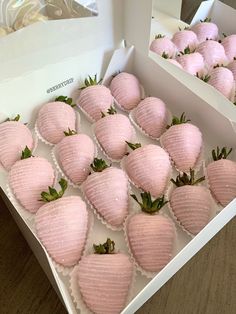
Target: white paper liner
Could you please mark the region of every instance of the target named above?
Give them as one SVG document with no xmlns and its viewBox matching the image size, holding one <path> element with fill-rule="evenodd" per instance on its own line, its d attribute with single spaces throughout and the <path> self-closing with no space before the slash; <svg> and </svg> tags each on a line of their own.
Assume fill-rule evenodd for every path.
<svg viewBox="0 0 236 314">
<path fill-rule="evenodd" d="M 128 248 L 129 253 L 134 264 L 136 268 L 140 273 L 148 278 L 153 278 L 158 274 L 158 270 L 157 272 L 151 272 L 147 271 L 140 266 L 136 260 L 130 247 L 128 237 L 127 230 L 129 219 L 136 214 L 141 213 L 140 210 L 139 212 L 133 213 L 126 218 L 123 228 L 124 232 L 125 241 Z M 171 255 L 171 259 L 176 255 L 177 251 L 177 231 L 174 223 L 170 217 L 162 211 L 165 209 L 165 205 L 156 215 L 161 215 L 167 218 L 172 224 L 174 228 L 174 232 L 175 236 L 172 253 Z"/>
<path fill-rule="evenodd" d="M 77 265 L 70 274 L 70 278 L 69 283 L 70 281 L 70 288 L 69 286 L 71 296 L 75 304 L 77 309 L 80 310 L 80 314 L 94 314 L 88 308 L 85 303 L 81 294 L 80 291 L 77 281 L 77 276 L 79 265 Z M 136 278 L 136 273 L 135 266 L 132 260 L 130 259 L 133 265 L 133 273 L 131 282 L 126 301 L 125 306 L 132 300 L 134 293 L 134 289 Z"/>
<path fill-rule="evenodd" d="M 50 146 L 52 146 L 57 145 L 49 142 L 45 139 L 44 139 L 40 133 L 40 132 L 37 125 L 37 119 L 34 127 L 34 131 L 39 140 L 40 140 L 44 143 Z M 79 134 L 80 128 L 80 116 L 79 112 L 75 110 L 76 120 L 76 130 Z M 66 129 L 65 131 L 67 131 Z"/>
<path fill-rule="evenodd" d="M 161 140 L 160 139 L 160 137 L 157 138 L 150 135 L 136 122 L 135 116 L 135 112 L 136 108 L 134 108 L 134 109 L 130 111 L 129 116 L 129 118 L 131 122 L 136 128 L 139 131 L 144 135 L 147 137 L 157 141 Z M 172 120 L 172 116 L 171 112 L 167 109 L 167 123 L 168 123 Z"/>
<path fill-rule="evenodd" d="M 98 219 L 103 224 L 109 229 L 113 230 L 114 231 L 122 231 L 123 229 L 123 223 L 119 226 L 114 226 L 108 223 L 97 210 L 88 199 L 84 191 L 83 184 L 81 186 L 81 190 L 83 194 L 83 196 L 86 202 L 90 207 L 92 210 L 94 214 Z M 130 183 L 129 185 L 129 180 L 128 183 L 128 193 L 129 197 L 128 204 L 128 214 L 125 218 L 126 220 L 126 218 L 132 210 L 132 204 L 130 194 L 132 193 Z M 125 172 L 125 174 L 127 177 L 128 180 L 128 177 Z"/>
<path fill-rule="evenodd" d="M 53 161 L 56 168 L 56 169 L 61 176 L 62 177 L 66 180 L 67 180 L 69 185 L 73 187 L 73 188 L 80 189 L 82 184 L 79 185 L 72 182 L 68 176 L 67 176 L 63 170 L 58 157 L 57 145 L 56 145 L 52 148 L 51 152 L 51 156 Z M 94 145 L 95 149 L 95 153 L 94 158 L 96 158 L 98 154 L 97 147 L 98 146 Z"/>
<path fill-rule="evenodd" d="M 204 161 L 204 144 L 202 143 L 201 149 L 195 164 L 192 168 L 195 172 L 197 174 L 200 170 L 203 165 Z M 184 172 L 188 174 L 191 172 L 189 171 L 185 171 L 181 170 L 176 166 L 174 161 L 171 157 L 164 145 L 162 139 L 162 135 L 160 138 L 160 143 L 162 148 L 169 154 L 172 165 L 178 172 L 182 174 Z"/>
<path fill-rule="evenodd" d="M 128 110 L 126 109 L 120 104 L 118 102 L 115 98 L 114 96 L 114 103 L 118 109 L 119 109 L 127 113 L 128 113 L 132 110 Z M 145 97 L 145 92 L 144 88 L 140 83 L 141 98 L 142 99 L 146 98 Z"/>
<path fill-rule="evenodd" d="M 193 238 L 197 235 L 195 235 L 188 231 L 178 219 L 171 207 L 170 202 L 171 195 L 174 189 L 178 188 L 176 187 L 175 187 L 173 183 L 171 183 L 166 193 L 166 197 L 165 198 L 169 201 L 167 204 L 171 216 L 178 226 L 192 238 Z M 218 207 L 211 195 L 210 191 L 209 189 L 209 194 L 211 198 L 211 202 L 210 215 L 209 221 L 207 224 L 214 218 L 218 210 Z M 203 186 L 207 188 L 209 187 L 202 185 L 199 184 L 198 186 Z"/>
<path fill-rule="evenodd" d="M 143 189 L 133 182 L 129 176 L 128 176 L 125 166 L 125 159 L 128 157 L 126 156 L 124 157 L 123 157 L 120 163 L 120 166 L 122 170 L 126 173 L 129 181 L 133 186 L 141 192 L 146 192 L 144 191 L 148 192 L 147 191 Z M 168 177 L 166 182 L 167 182 L 166 186 L 163 192 L 163 194 L 165 194 L 168 188 L 170 180 L 171 180 L 173 173 L 173 168 L 171 167 L 170 175 Z M 171 163 L 171 158 L 170 161 Z"/>
<path fill-rule="evenodd" d="M 114 159 L 112 158 L 106 153 L 101 145 L 98 140 L 95 134 L 94 129 L 94 125 L 92 125 L 92 130 L 93 138 L 97 146 L 103 154 L 108 160 L 112 162 L 117 163 L 121 162 L 121 160 L 125 157 L 123 157 L 120 159 Z M 133 135 L 132 142 L 136 142 L 136 134 L 135 130 L 132 125 Z"/>
</svg>

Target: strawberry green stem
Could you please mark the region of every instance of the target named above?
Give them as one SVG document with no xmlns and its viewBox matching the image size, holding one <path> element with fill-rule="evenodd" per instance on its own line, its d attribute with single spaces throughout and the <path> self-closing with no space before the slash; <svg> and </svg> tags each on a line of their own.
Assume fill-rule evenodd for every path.
<svg viewBox="0 0 236 314">
<path fill-rule="evenodd" d="M 195 178 L 195 174 L 193 169 L 190 169 L 190 174 L 185 173 L 181 174 L 178 175 L 175 180 L 173 179 L 171 179 L 171 182 L 174 184 L 178 187 L 179 187 L 187 185 L 196 185 L 205 180 L 205 176 L 201 177 L 197 179 Z"/>
<path fill-rule="evenodd" d="M 98 82 L 97 79 L 97 73 L 94 77 L 93 79 L 91 76 L 88 76 L 88 78 L 86 78 L 84 82 L 84 86 L 83 86 L 79 89 L 82 90 L 90 86 L 98 85 L 101 84 L 102 80 L 101 78 Z"/>
<path fill-rule="evenodd" d="M 141 143 L 131 143 L 127 141 L 125 141 L 128 146 L 133 150 L 134 150 L 141 147 Z"/>
<path fill-rule="evenodd" d="M 110 166 L 106 164 L 106 162 L 102 159 L 95 158 L 93 162 L 90 166 L 94 172 L 101 172 L 107 168 L 110 167 Z"/>
<path fill-rule="evenodd" d="M 27 147 L 29 146 L 26 146 L 24 150 L 22 152 L 21 156 L 21 160 L 26 159 L 32 157 L 34 157 L 32 154 L 31 150 Z"/>
<path fill-rule="evenodd" d="M 117 113 L 116 109 L 112 106 L 110 106 L 110 107 L 105 114 L 104 112 L 101 112 L 101 116 L 102 118 L 106 116 L 106 113 L 109 115 L 113 115 Z"/>
<path fill-rule="evenodd" d="M 65 136 L 70 136 L 78 134 L 77 133 L 77 131 L 73 130 L 72 131 L 69 127 L 68 130 L 69 131 L 64 131 Z"/>
<path fill-rule="evenodd" d="M 154 214 L 160 210 L 168 201 L 165 201 L 164 196 L 164 194 L 162 197 L 158 198 L 153 201 L 151 196 L 150 192 L 144 192 L 140 194 L 141 196 L 141 201 L 139 201 L 137 197 L 133 193 L 131 196 L 140 206 L 142 211 L 149 214 Z"/>
<path fill-rule="evenodd" d="M 54 188 L 50 186 L 48 187 L 49 191 L 50 192 L 46 192 L 44 190 L 41 194 L 41 198 L 40 201 L 49 202 L 56 200 L 62 197 L 67 188 L 68 184 L 66 180 L 62 178 L 61 178 L 59 182 L 61 189 L 59 192 Z"/>
<path fill-rule="evenodd" d="M 169 125 L 165 128 L 169 129 L 171 126 L 176 125 L 187 123 L 192 120 L 186 119 L 185 113 L 183 112 L 181 116 L 179 117 L 181 118 L 179 118 L 175 116 L 173 117 L 171 125 Z"/>
<path fill-rule="evenodd" d="M 67 96 L 61 96 L 63 95 L 59 96 L 55 99 L 56 103 L 58 101 L 63 102 L 71 106 L 71 107 L 75 107 L 76 105 L 77 104 L 73 104 L 73 102 L 72 98 L 68 98 Z"/>
<path fill-rule="evenodd" d="M 166 35 L 159 34 L 155 36 L 155 40 L 156 39 L 164 38 L 165 36 Z"/>
<path fill-rule="evenodd" d="M 93 246 L 95 254 L 113 254 L 115 249 L 115 242 L 113 241 L 109 238 L 107 238 L 107 241 L 105 243 L 97 245 L 94 244 Z"/>
<path fill-rule="evenodd" d="M 227 158 L 232 151 L 232 148 L 230 148 L 227 152 L 227 147 L 223 147 L 221 150 L 217 145 L 217 148 L 212 150 L 212 157 L 214 161 L 216 161 L 222 159 L 227 159 Z"/>
</svg>

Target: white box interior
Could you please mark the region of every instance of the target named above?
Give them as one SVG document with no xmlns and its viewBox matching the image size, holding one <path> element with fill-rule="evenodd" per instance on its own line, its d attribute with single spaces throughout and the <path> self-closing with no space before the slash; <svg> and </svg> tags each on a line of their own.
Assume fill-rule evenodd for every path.
<svg viewBox="0 0 236 314">
<path fill-rule="evenodd" d="M 184 110 L 187 115 L 203 132 L 206 153 L 207 157 L 211 149 L 217 145 L 225 145 L 235 147 L 235 133 L 229 120 L 180 83 L 160 66 L 139 51 L 132 48 L 128 48 L 115 51 L 104 78 L 105 84 L 111 79 L 111 75 L 120 70 L 126 70 L 138 76 L 146 91 L 147 95 L 157 96 L 164 100 L 173 114 L 181 114 Z M 39 106 L 61 94 L 66 95 L 72 95 L 76 100 L 78 93 L 78 87 L 86 76 L 93 73 L 103 74 L 105 70 L 102 50 L 98 49 L 85 54 L 81 53 L 76 57 L 65 60 L 57 64 L 53 64 L 14 80 L 9 80 L 0 85 L 1 117 L 11 116 L 20 113 L 24 122 L 30 121 L 34 123 Z M 236 200 L 219 213 L 193 240 L 177 226 L 178 234 L 178 253 L 174 258 L 152 281 L 139 274 L 137 276 L 133 299 L 122 313 L 133 313 L 175 273 L 231 219 L 236 215 Z M 28 218 L 11 206 L 11 211 L 18 224 L 61 299 L 64 303 L 69 313 L 76 313 L 75 307 L 70 296 L 68 288 L 68 279 L 56 272 L 51 260 L 45 250 L 34 235 L 33 221 Z M 115 240 L 118 248 L 127 252 L 122 232 L 115 232 L 108 229 L 95 218 L 95 223 L 90 243 L 102 241 L 109 236 Z M 48 95 L 47 90 L 58 83 L 66 80 L 73 77 L 74 82 Z M 39 143 L 36 153 L 51 160 L 49 146 Z M 2 190 L 6 191 L 7 174 L 1 169 L 0 184 Z M 82 131 L 91 135 L 90 125 L 82 115 Z M 137 132 L 138 138 L 142 144 L 153 142 Z M 80 194 L 77 189 L 69 188 L 67 194 Z"/>
<path fill-rule="evenodd" d="M 99 16 L 92 18 L 64 20 L 33 24 L 21 31 L 2 38 L 0 56 L 1 63 L 0 84 L 0 119 L 20 113 L 24 122 L 30 121 L 34 123 L 39 106 L 61 94 L 71 95 L 76 99 L 79 85 L 88 74 L 92 75 L 96 73 L 101 76 L 105 73 L 114 49 L 123 45 L 123 40 L 135 45 L 135 53 L 130 50 L 118 50 L 113 57 L 104 80 L 109 80 L 109 76 L 118 70 L 127 69 L 139 77 L 148 95 L 152 95 L 162 98 L 167 104 L 172 113 L 179 114 L 185 111 L 189 118 L 200 127 L 204 135 L 207 151 L 216 145 L 226 145 L 235 147 L 236 118 L 234 108 L 228 101 L 217 98 L 214 90 L 203 84 L 205 86 L 195 85 L 194 92 L 190 91 L 196 79 L 177 69 L 173 71 L 173 66 L 157 56 L 152 56 L 157 63 L 148 57 L 151 24 L 152 6 L 152 0 L 140 0 L 138 5 L 136 0 L 98 0 Z M 236 205 L 234 201 L 212 220 L 206 228 L 189 243 L 190 238 L 179 230 L 180 241 L 179 248 L 187 244 L 179 254 L 150 282 L 139 274 L 137 280 L 135 294 L 139 293 L 122 313 L 133 313 L 226 224 L 236 213 Z M 8 203 L 11 212 L 67 309 L 69 313 L 76 313 L 75 308 L 70 298 L 65 279 L 57 273 L 50 259 L 31 231 L 32 225 L 28 220 L 23 219 L 12 205 Z M 167 28 L 174 23 L 179 26 L 179 9 L 182 1 L 173 1 L 172 7 L 162 2 L 162 7 L 168 15 L 161 13 L 159 26 Z M 117 247 L 125 250 L 125 245 L 121 235 L 108 230 L 96 220 L 93 234 L 103 240 L 105 236 L 111 235 L 117 242 Z M 73 77 L 73 83 L 62 88 L 53 93 L 47 93 L 48 89 Z M 36 151 L 49 159 L 49 148 L 41 143 Z M 0 171 L 0 186 L 5 192 L 6 172 Z M 83 119 L 82 129 L 89 134 L 88 123 Z M 207 97 L 199 96 L 195 93 L 202 93 L 204 87 Z M 140 141 L 144 144 L 148 140 L 139 134 Z M 172 76 L 178 76 L 179 82 Z M 72 188 L 68 193 L 75 193 Z"/>
</svg>

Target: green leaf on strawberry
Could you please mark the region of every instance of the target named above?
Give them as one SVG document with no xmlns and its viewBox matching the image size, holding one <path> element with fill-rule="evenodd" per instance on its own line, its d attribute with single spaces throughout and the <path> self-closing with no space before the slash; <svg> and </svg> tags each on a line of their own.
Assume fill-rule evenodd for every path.
<svg viewBox="0 0 236 314">
<path fill-rule="evenodd" d="M 175 180 L 173 179 L 171 179 L 171 182 L 178 187 L 184 186 L 187 185 L 196 185 L 205 180 L 205 176 L 201 177 L 197 179 L 195 177 L 195 173 L 193 169 L 190 169 L 190 174 L 184 173 L 178 175 Z"/>
<path fill-rule="evenodd" d="M 21 160 L 24 159 L 31 158 L 29 157 L 34 157 L 32 154 L 31 150 L 27 147 L 29 146 L 26 146 L 24 150 L 22 152 L 21 156 Z"/>
<path fill-rule="evenodd" d="M 115 250 L 115 242 L 113 241 L 109 238 L 107 238 L 107 241 L 105 243 L 97 245 L 94 244 L 93 246 L 95 254 L 112 254 L 116 252 L 114 252 Z"/>
<path fill-rule="evenodd" d="M 217 145 L 217 148 L 212 150 L 212 157 L 214 161 L 216 161 L 222 159 L 227 159 L 227 158 L 232 151 L 232 149 L 231 147 L 228 151 L 227 147 L 223 147 L 221 150 Z"/>
<path fill-rule="evenodd" d="M 183 112 L 181 116 L 179 117 L 181 118 L 179 118 L 175 116 L 173 117 L 171 125 L 167 125 L 166 129 L 167 128 L 168 130 L 171 126 L 176 125 L 187 123 L 191 121 L 192 120 L 186 119 L 185 112 Z"/>
<path fill-rule="evenodd" d="M 128 146 L 133 150 L 134 150 L 141 147 L 141 143 L 131 143 L 127 141 L 125 141 Z"/>
<path fill-rule="evenodd" d="M 154 214 L 160 210 L 168 201 L 165 201 L 164 194 L 163 196 L 158 198 L 153 201 L 151 196 L 150 192 L 144 192 L 140 194 L 141 196 L 141 200 L 140 202 L 136 196 L 137 195 L 132 194 L 131 196 L 140 206 L 142 211 L 149 214 Z"/>
<path fill-rule="evenodd" d="M 90 166 L 94 172 L 101 172 L 107 168 L 110 167 L 110 166 L 106 164 L 106 163 L 103 159 L 95 158 L 93 162 Z"/>
<path fill-rule="evenodd" d="M 90 86 L 98 85 L 101 84 L 102 80 L 101 78 L 98 82 L 97 79 L 97 73 L 94 77 L 93 79 L 91 76 L 88 76 L 88 78 L 86 78 L 84 82 L 84 86 L 83 86 L 79 89 L 82 90 Z"/>
<path fill-rule="evenodd" d="M 68 130 L 69 131 L 64 131 L 65 136 L 70 136 L 78 134 L 77 133 L 77 131 L 73 130 L 72 131 L 69 127 Z"/>
<path fill-rule="evenodd" d="M 61 96 L 63 95 L 59 96 L 55 99 L 56 103 L 58 101 L 63 102 L 71 106 L 71 107 L 75 107 L 76 105 L 77 104 L 73 104 L 73 99 L 66 96 Z"/>
<path fill-rule="evenodd" d="M 39 200 L 46 202 L 50 202 L 60 198 L 63 196 L 65 191 L 66 191 L 68 184 L 66 180 L 62 178 L 61 178 L 59 182 L 61 189 L 59 192 L 54 188 L 49 186 L 48 189 L 50 190 L 47 192 L 43 191 L 41 194 L 41 199 Z"/>
<path fill-rule="evenodd" d="M 101 112 L 101 116 L 103 119 L 106 115 L 107 112 L 108 115 L 113 115 L 117 113 L 116 109 L 112 106 L 110 106 L 110 107 L 105 114 L 104 112 Z"/>
</svg>

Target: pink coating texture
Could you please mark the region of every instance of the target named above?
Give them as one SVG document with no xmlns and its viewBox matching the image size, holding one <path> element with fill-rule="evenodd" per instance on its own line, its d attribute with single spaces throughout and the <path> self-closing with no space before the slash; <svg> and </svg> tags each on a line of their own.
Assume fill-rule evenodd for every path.
<svg viewBox="0 0 236 314">
<path fill-rule="evenodd" d="M 228 36 L 222 40 L 222 44 L 225 50 L 226 55 L 229 61 L 229 62 L 233 61 L 236 56 L 236 34 L 234 34 L 229 36 Z"/>
<path fill-rule="evenodd" d="M 217 67 L 210 72 L 210 78 L 208 82 L 208 84 L 212 85 L 215 88 L 225 96 L 226 98 L 231 99 L 232 95 L 232 91 L 234 87 L 234 80 L 233 73 L 228 69 L 224 67 Z"/>
<path fill-rule="evenodd" d="M 156 145 L 150 144 L 134 150 L 127 157 L 124 162 L 124 166 L 127 173 L 131 181 L 138 187 L 147 192 L 150 192 L 153 197 L 159 197 L 163 195 L 167 187 L 169 179 L 172 173 L 172 169 L 170 161 L 169 156 L 162 148 Z"/>
<path fill-rule="evenodd" d="M 109 224 L 116 227 L 120 227 L 128 214 L 129 202 L 129 197 L 128 180 L 126 175 L 123 170 L 114 167 L 110 167 L 100 172 L 96 172 L 91 174 L 84 183 L 83 188 L 86 197 L 93 206 L 104 220 Z"/>
<path fill-rule="evenodd" d="M 129 220 L 127 226 L 127 232 L 129 244 L 131 250 L 137 264 L 144 270 L 150 272 L 158 272 L 164 268 L 172 258 L 174 242 L 175 240 L 175 230 L 172 221 L 168 218 L 158 214 L 154 215 L 151 215 L 143 213 L 139 213 L 132 216 Z"/>
<path fill-rule="evenodd" d="M 182 69 L 183 69 L 182 65 L 177 61 L 174 59 L 167 59 L 169 62 L 173 64 Z"/>
<path fill-rule="evenodd" d="M 163 132 L 164 132 L 167 125 L 167 117 L 168 119 L 166 106 L 165 104 L 161 99 L 153 97 L 147 97 L 139 103 L 139 104 L 135 110 L 134 116 L 137 123 L 147 134 L 155 138 L 159 138 Z"/>
<path fill-rule="evenodd" d="M 228 64 L 227 68 L 233 73 L 234 80 L 236 83 L 236 60 L 232 61 L 232 62 Z"/>
<path fill-rule="evenodd" d="M 56 147 L 58 155 L 59 160 L 63 170 L 68 178 L 75 184 L 80 185 L 84 181 L 85 181 L 90 172 L 90 164 L 92 163 L 95 156 L 95 146 L 93 142 L 90 137 L 85 134 L 77 134 L 70 136 L 66 136 L 62 141 L 58 143 Z"/>
<path fill-rule="evenodd" d="M 187 185 L 180 187 L 176 188 L 172 193 L 170 199 L 170 205 L 174 214 L 182 226 L 189 232 L 194 235 L 198 234 L 208 223 L 210 219 L 212 202 L 210 192 L 206 187 L 202 186 L 193 186 Z"/>
<path fill-rule="evenodd" d="M 95 123 L 94 129 L 95 135 L 99 143 L 102 147 L 106 154 L 111 158 L 115 160 L 121 159 L 127 152 L 127 145 L 125 141 L 132 142 L 134 135 L 134 130 L 129 120 L 125 115 L 119 114 L 115 114 L 113 115 L 109 115 L 101 119 Z"/>
<path fill-rule="evenodd" d="M 227 206 L 236 196 L 236 162 L 230 160 L 222 159 L 221 160 L 215 161 L 211 163 L 207 166 L 207 175 L 209 183 L 210 189 L 215 199 L 223 206 Z"/>
<path fill-rule="evenodd" d="M 122 108 L 129 111 L 130 110 L 137 106 L 141 99 L 141 92 L 140 83 L 138 79 L 134 75 L 124 72 L 122 72 L 114 77 L 111 82 L 110 87 L 111 93 Z"/>
<path fill-rule="evenodd" d="M 75 265 L 81 258 L 85 245 L 88 228 L 88 213 L 86 207 L 86 205 L 79 196 L 69 196 L 67 197 L 63 197 L 57 200 L 47 203 L 40 208 L 36 214 L 35 219 L 37 235 L 49 254 L 57 263 L 67 267 Z"/>
<path fill-rule="evenodd" d="M 106 87 L 102 85 L 93 85 L 95 86 L 90 86 L 82 90 L 79 97 L 78 102 L 78 107 L 80 107 L 95 121 L 99 120 L 103 116 L 101 114 L 102 112 L 106 113 L 112 104 L 113 102 L 113 98 L 111 94 L 111 91 Z"/>
<path fill-rule="evenodd" d="M 39 157 L 30 157 L 32 158 L 25 159 L 18 161 L 14 164 L 10 170 L 9 175 L 9 184 L 16 198 L 25 209 L 34 214 L 42 205 L 41 198 L 41 192 L 48 191 L 48 186 L 52 186 L 54 184 L 55 176 L 54 171 L 51 165 L 45 158 Z"/>
<path fill-rule="evenodd" d="M 172 126 L 165 132 L 161 138 L 162 144 L 164 148 L 170 155 L 177 169 L 181 171 L 187 172 L 195 167 L 202 148 L 202 135 L 199 129 L 195 125 L 188 123 L 177 125 Z"/>
<path fill-rule="evenodd" d="M 164 38 L 160 38 L 156 39 L 153 40 L 150 46 L 150 50 L 161 56 L 163 55 L 163 53 L 167 54 L 169 58 L 174 58 L 177 52 L 177 48 L 173 42 L 169 38 L 165 37 Z"/>
<path fill-rule="evenodd" d="M 217 40 L 219 35 L 219 33 L 217 25 L 214 23 L 206 22 L 202 22 L 195 25 L 191 28 L 192 31 L 196 33 L 199 43 L 201 43 L 207 40 Z"/>
<path fill-rule="evenodd" d="M 91 311 L 96 314 L 118 314 L 122 311 L 126 304 L 128 293 L 131 285 L 133 273 L 133 266 L 129 259 L 129 257 L 121 253 L 115 254 L 104 254 L 106 255 L 92 254 L 82 258 L 79 264 L 77 278 L 78 285 L 84 302 Z"/>
<path fill-rule="evenodd" d="M 197 36 L 193 31 L 189 30 L 182 30 L 175 33 L 172 38 L 172 41 L 175 45 L 179 51 L 183 52 L 185 48 L 189 47 L 191 52 L 196 48 L 198 44 L 198 40 Z"/>
<path fill-rule="evenodd" d="M 211 40 L 209 40 L 202 43 L 197 47 L 196 52 L 200 53 L 203 56 L 205 64 L 208 69 L 212 68 L 217 65 L 223 65 L 227 64 L 228 60 L 226 56 L 224 48 L 219 42 Z"/>
<path fill-rule="evenodd" d="M 193 75 L 202 74 L 203 74 L 205 69 L 205 65 L 204 60 L 201 54 L 197 52 L 196 52 L 189 54 L 181 55 L 176 58 L 177 62 L 181 64 L 182 68 L 187 72 Z"/>
<path fill-rule="evenodd" d="M 61 141 L 64 137 L 64 131 L 68 131 L 68 127 L 72 130 L 76 130 L 76 116 L 75 112 L 71 106 L 63 102 L 53 102 L 45 104 L 40 110 L 37 119 L 37 125 L 40 135 L 47 141 L 52 144 L 56 144 Z"/>
<path fill-rule="evenodd" d="M 31 150 L 32 150 L 34 143 L 32 135 L 30 131 L 27 126 L 20 122 L 16 121 L 8 121 L 0 124 L 0 162 L 7 171 L 9 171 L 13 164 L 18 160 L 20 160 L 22 152 L 26 146 Z"/>
</svg>

